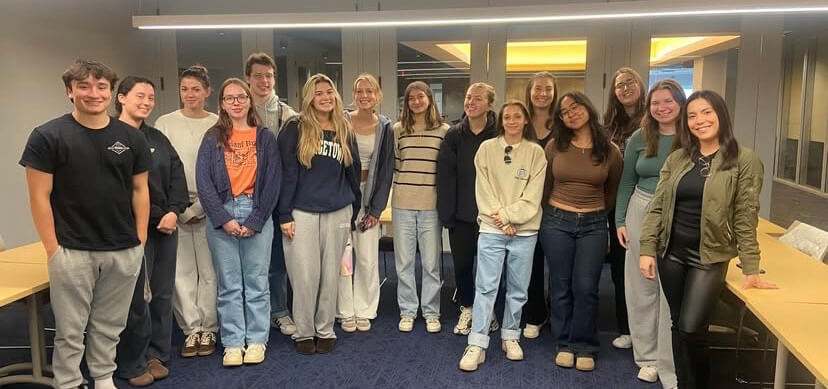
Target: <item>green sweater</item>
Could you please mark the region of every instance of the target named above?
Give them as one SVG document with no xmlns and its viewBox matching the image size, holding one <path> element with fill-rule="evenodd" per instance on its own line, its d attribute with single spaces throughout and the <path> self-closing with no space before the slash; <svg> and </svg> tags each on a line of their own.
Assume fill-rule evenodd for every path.
<svg viewBox="0 0 828 389">
<path fill-rule="evenodd" d="M 657 154 L 651 157 L 646 157 L 644 138 L 641 129 L 634 132 L 629 139 L 624 152 L 624 165 L 616 199 L 615 216 L 616 227 L 625 226 L 625 220 L 629 201 L 637 185 L 644 191 L 650 194 L 654 194 L 659 178 L 659 173 L 667 157 L 672 151 L 674 135 L 660 135 Z"/>
</svg>

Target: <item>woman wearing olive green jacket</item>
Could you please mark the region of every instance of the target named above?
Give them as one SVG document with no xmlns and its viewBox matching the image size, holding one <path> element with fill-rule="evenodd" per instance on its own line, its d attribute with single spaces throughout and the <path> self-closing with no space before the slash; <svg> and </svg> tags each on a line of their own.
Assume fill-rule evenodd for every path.
<svg viewBox="0 0 828 389">
<path fill-rule="evenodd" d="M 706 349 L 702 342 L 707 330 L 710 313 L 724 284 L 728 261 L 738 255 L 746 278 L 746 287 L 775 288 L 773 284 L 763 282 L 758 276 L 760 255 L 756 236 L 759 202 L 763 172 L 762 163 L 752 151 L 739 147 L 734 135 L 726 105 L 721 96 L 712 91 L 698 91 L 687 99 L 685 123 L 678 133 L 681 148 L 670 154 L 664 164 L 651 206 L 642 229 L 640 267 L 643 277 L 655 278 L 654 261 L 657 256 L 660 281 L 671 312 L 673 352 L 679 389 L 709 388 Z"/>
</svg>

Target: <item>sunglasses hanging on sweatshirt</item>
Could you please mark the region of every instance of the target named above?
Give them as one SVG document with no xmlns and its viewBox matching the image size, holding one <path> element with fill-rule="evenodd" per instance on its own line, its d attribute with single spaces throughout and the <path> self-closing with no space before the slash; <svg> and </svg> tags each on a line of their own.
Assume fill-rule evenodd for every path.
<svg viewBox="0 0 828 389">
<path fill-rule="evenodd" d="M 510 145 L 507 145 L 504 150 L 505 153 L 504 158 L 504 163 L 508 165 L 509 164 L 512 162 L 512 159 L 510 155 L 509 154 L 513 149 L 514 148 Z"/>
</svg>

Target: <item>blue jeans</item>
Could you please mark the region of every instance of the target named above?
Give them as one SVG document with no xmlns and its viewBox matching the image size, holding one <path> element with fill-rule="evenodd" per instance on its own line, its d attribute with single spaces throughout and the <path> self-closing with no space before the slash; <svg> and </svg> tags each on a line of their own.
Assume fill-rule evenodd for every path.
<svg viewBox="0 0 828 389">
<path fill-rule="evenodd" d="M 417 317 L 418 305 L 421 305 L 423 317 L 440 317 L 440 291 L 441 287 L 440 272 L 440 261 L 442 237 L 442 230 L 436 210 L 409 210 L 393 208 L 392 210 L 395 262 L 398 280 L 397 298 L 401 316 Z M 421 304 L 418 304 L 417 289 L 415 275 L 415 260 L 418 246 L 422 263 L 422 295 Z"/>
<path fill-rule="evenodd" d="M 540 237 L 550 270 L 550 323 L 557 350 L 571 352 L 579 356 L 594 356 L 600 349 L 597 327 L 598 287 L 604 259 L 607 252 L 608 238 L 607 219 L 605 211 L 578 213 L 567 211 L 545 204 L 541 228 Z"/>
<path fill-rule="evenodd" d="M 274 233 L 270 261 L 269 275 L 270 297 L 271 310 L 270 315 L 272 319 L 282 318 L 290 315 L 287 304 L 287 273 L 282 238 L 282 233 Z M 278 221 L 278 213 L 274 212 L 272 220 Z"/>
<path fill-rule="evenodd" d="M 270 299 L 268 284 L 268 273 L 273 235 L 273 226 L 272 219 L 268 219 L 259 233 L 247 238 L 240 238 L 227 235 L 224 230 L 211 228 L 212 222 L 207 225 L 207 241 L 211 252 L 218 283 L 217 309 L 219 318 L 221 340 L 224 347 L 238 347 L 253 343 L 267 343 L 269 336 Z M 246 195 L 242 195 L 224 204 L 225 208 L 241 225 L 251 213 L 253 204 L 252 198 Z"/>
<path fill-rule="evenodd" d="M 468 344 L 488 348 L 489 340 L 489 326 L 492 319 L 494 305 L 500 283 L 504 261 L 506 262 L 506 286 L 505 303 L 501 336 L 502 340 L 518 340 L 521 334 L 520 325 L 522 308 L 527 300 L 527 291 L 531 273 L 534 249 L 538 235 L 524 236 L 510 236 L 494 233 L 479 233 L 477 267 L 471 332 L 468 336 Z"/>
</svg>

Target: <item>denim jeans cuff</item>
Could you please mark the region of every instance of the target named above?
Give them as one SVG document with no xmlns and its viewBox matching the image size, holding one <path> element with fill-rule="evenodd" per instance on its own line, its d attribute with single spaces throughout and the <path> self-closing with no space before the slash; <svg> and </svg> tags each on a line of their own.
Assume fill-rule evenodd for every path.
<svg viewBox="0 0 828 389">
<path fill-rule="evenodd" d="M 468 336 L 468 344 L 478 346 L 487 349 L 489 345 L 490 338 L 488 335 L 472 332 Z"/>
<path fill-rule="evenodd" d="M 518 340 L 520 339 L 521 331 L 519 330 L 501 328 L 501 339 L 504 340 Z"/>
</svg>

